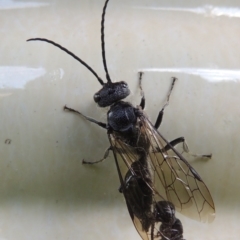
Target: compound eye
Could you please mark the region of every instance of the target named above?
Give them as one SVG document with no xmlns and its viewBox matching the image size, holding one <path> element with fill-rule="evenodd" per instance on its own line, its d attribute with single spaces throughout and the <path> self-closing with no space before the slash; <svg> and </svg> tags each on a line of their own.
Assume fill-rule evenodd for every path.
<svg viewBox="0 0 240 240">
<path fill-rule="evenodd" d="M 122 81 L 121 85 L 123 88 L 127 88 L 128 87 L 127 83 L 123 82 Z"/>
<path fill-rule="evenodd" d="M 99 94 L 98 93 L 94 95 L 94 100 L 95 102 L 99 102 L 101 98 Z"/>
</svg>

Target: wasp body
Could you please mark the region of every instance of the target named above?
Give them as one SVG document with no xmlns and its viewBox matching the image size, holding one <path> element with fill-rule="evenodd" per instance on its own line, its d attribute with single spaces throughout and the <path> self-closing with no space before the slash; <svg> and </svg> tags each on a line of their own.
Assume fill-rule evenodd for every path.
<svg viewBox="0 0 240 240">
<path fill-rule="evenodd" d="M 145 106 L 145 99 L 141 84 L 142 72 L 139 76 L 139 85 L 141 90 L 142 96 L 139 106 L 135 107 L 130 103 L 123 101 L 130 93 L 127 82 L 122 81 L 113 83 L 110 78 L 107 67 L 105 53 L 104 30 L 105 15 L 107 6 L 109 0 L 106 0 L 103 8 L 101 28 L 102 58 L 107 81 L 105 83 L 88 64 L 67 49 L 52 41 L 44 38 L 32 38 L 27 41 L 45 41 L 59 48 L 67 53 L 84 65 L 98 80 L 102 87 L 94 96 L 94 101 L 101 107 L 110 107 L 107 116 L 107 123 L 100 122 L 84 115 L 80 112 L 65 106 L 64 109 L 78 114 L 87 120 L 98 125 L 106 130 L 110 142 L 110 146 L 105 153 L 103 158 L 91 163 L 96 163 L 106 159 L 111 150 L 114 156 L 120 181 L 120 192 L 122 192 L 125 198 L 129 213 L 136 228 L 143 240 L 166 239 L 170 239 L 181 240 L 183 232 L 181 222 L 175 218 L 175 208 L 180 212 L 194 219 L 204 222 L 210 222 L 214 219 L 215 209 L 213 200 L 207 187 L 199 175 L 179 152 L 173 147 L 177 144 L 184 141 L 184 138 L 179 138 L 169 142 L 165 139 L 157 129 L 161 123 L 165 107 L 167 106 L 176 78 L 173 78 L 172 84 L 165 104 L 159 113 L 155 125 L 152 124 L 143 110 Z M 162 218 L 170 211 L 170 216 L 168 220 Z"/>
</svg>

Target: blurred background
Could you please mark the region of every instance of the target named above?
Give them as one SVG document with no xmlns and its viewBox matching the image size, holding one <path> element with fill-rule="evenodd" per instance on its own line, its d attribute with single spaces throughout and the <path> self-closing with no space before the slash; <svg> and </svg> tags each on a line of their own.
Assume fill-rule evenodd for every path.
<svg viewBox="0 0 240 240">
<path fill-rule="evenodd" d="M 101 164 L 90 166 L 81 165 L 82 159 L 92 161 L 101 159 L 105 150 L 109 145 L 105 131 L 73 114 L 62 111 L 64 105 L 77 109 L 83 113 L 105 123 L 107 110 L 98 108 L 93 101 L 93 95 L 100 89 L 100 85 L 96 79 L 85 67 L 65 53 L 53 46 L 43 42 L 25 42 L 31 37 L 43 37 L 55 41 L 72 51 L 86 62 L 105 80 L 101 55 L 100 28 L 103 0 L 18 1 L 5 0 L 0 2 L 0 152 L 0 240 L 17 240 L 118 239 L 140 239 L 129 216 L 123 197 L 118 191 L 120 184 L 112 155 Z M 239 231 L 240 193 L 239 189 L 240 173 L 240 147 L 240 107 L 240 67 L 240 5 L 238 1 L 227 1 L 219 0 L 186 2 L 180 1 L 142 0 L 110 0 L 107 10 L 105 25 L 105 37 L 107 64 L 111 78 L 116 81 L 123 80 L 127 81 L 131 89 L 131 95 L 127 100 L 136 105 L 140 103 L 140 92 L 138 88 L 138 71 L 144 71 L 143 83 L 146 99 L 146 111 L 150 119 L 155 122 L 156 117 L 163 104 L 173 76 L 178 78 L 169 106 L 166 110 L 160 131 L 169 140 L 182 136 L 186 138 L 191 151 L 199 154 L 210 153 L 214 154 L 211 160 L 191 160 L 190 164 L 196 169 L 211 191 L 216 207 L 216 218 L 212 224 L 203 224 L 179 215 L 184 227 L 184 238 L 194 240 L 239 239 Z"/>
</svg>

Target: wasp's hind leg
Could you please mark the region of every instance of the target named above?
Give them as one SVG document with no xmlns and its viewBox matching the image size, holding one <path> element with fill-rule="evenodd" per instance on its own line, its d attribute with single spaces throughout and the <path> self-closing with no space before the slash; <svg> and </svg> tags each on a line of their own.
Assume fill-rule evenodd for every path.
<svg viewBox="0 0 240 240">
<path fill-rule="evenodd" d="M 206 158 L 211 159 L 212 155 L 213 154 L 195 154 L 190 152 L 188 146 L 184 137 L 181 137 L 177 138 L 173 140 L 166 144 L 166 146 L 161 149 L 161 152 L 166 152 L 172 148 L 173 147 L 174 147 L 179 144 L 182 143 L 183 152 L 184 152 L 196 158 Z"/>
<path fill-rule="evenodd" d="M 171 86 L 166 99 L 165 103 L 162 108 L 158 115 L 157 119 L 154 126 L 157 130 L 161 124 L 164 112 L 165 106 L 166 108 L 169 104 L 170 97 L 176 81 L 177 79 L 176 77 L 172 77 L 172 81 Z"/>
</svg>

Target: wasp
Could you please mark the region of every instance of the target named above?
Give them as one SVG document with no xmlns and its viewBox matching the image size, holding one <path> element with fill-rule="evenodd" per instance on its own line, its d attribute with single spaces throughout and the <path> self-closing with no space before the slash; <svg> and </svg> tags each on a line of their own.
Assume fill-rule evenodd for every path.
<svg viewBox="0 0 240 240">
<path fill-rule="evenodd" d="M 107 123 L 101 122 L 89 117 L 74 109 L 64 106 L 64 110 L 78 114 L 86 120 L 99 126 L 107 131 L 107 135 L 111 146 L 106 150 L 102 159 L 94 162 L 87 162 L 83 160 L 84 164 L 91 164 L 100 162 L 107 158 L 110 152 L 113 153 L 120 182 L 120 186 L 119 190 L 124 196 L 130 216 L 139 234 L 143 240 L 166 239 L 174 239 L 178 240 L 182 239 L 183 229 L 180 220 L 176 219 L 175 214 L 175 209 L 185 215 L 193 219 L 203 222 L 212 222 L 215 215 L 215 206 L 211 195 L 206 185 L 199 175 L 183 156 L 175 149 L 175 145 L 186 142 L 183 137 L 168 142 L 158 129 L 162 121 L 165 107 L 168 105 L 171 93 L 177 78 L 173 78 L 170 90 L 167 96 L 166 102 L 163 107 L 159 112 L 155 125 L 151 122 L 144 111 L 145 105 L 145 96 L 142 87 L 142 79 L 143 73 L 139 72 L 139 87 L 141 91 L 141 100 L 139 106 L 134 107 L 130 102 L 123 101 L 130 93 L 128 85 L 125 81 L 113 82 L 111 79 L 108 71 L 105 53 L 104 29 L 106 10 L 109 0 L 106 0 L 102 11 L 101 30 L 102 61 L 106 75 L 106 82 L 104 82 L 92 68 L 84 61 L 67 49 L 55 42 L 44 38 L 31 38 L 26 41 L 43 41 L 51 44 L 59 48 L 71 56 L 83 65 L 95 76 L 102 87 L 93 97 L 99 107 L 108 107 L 107 118 Z M 165 218 L 168 213 L 170 215 Z"/>
</svg>

